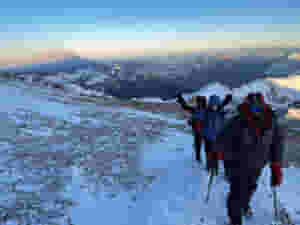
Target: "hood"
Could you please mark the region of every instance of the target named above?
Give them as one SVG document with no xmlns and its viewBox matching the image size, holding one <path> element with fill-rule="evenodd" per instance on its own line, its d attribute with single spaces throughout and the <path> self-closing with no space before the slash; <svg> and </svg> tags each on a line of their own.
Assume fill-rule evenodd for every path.
<svg viewBox="0 0 300 225">
<path fill-rule="evenodd" d="M 221 101 L 220 97 L 216 95 L 211 95 L 213 96 L 210 96 L 209 100 L 208 105 L 217 105 L 217 106 L 221 105 Z"/>
</svg>

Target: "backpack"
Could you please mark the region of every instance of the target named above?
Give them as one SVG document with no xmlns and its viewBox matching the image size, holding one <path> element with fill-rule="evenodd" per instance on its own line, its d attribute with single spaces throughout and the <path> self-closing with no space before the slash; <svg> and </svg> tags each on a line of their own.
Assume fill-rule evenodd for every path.
<svg viewBox="0 0 300 225">
<path fill-rule="evenodd" d="M 239 112 L 240 116 L 248 127 L 252 129 L 255 129 L 256 133 L 258 136 L 263 135 L 264 131 L 272 128 L 273 124 L 272 121 L 274 117 L 274 113 L 272 112 L 272 108 L 264 102 L 264 100 L 263 95 L 262 95 L 258 93 L 254 94 L 249 94 L 246 102 L 242 103 L 239 107 Z"/>
</svg>

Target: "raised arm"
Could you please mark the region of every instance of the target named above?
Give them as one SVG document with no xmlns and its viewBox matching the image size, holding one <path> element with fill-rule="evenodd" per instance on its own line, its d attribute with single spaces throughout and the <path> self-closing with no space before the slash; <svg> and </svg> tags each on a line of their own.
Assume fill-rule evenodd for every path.
<svg viewBox="0 0 300 225">
<path fill-rule="evenodd" d="M 231 102 L 232 102 L 232 96 L 233 95 L 230 94 L 226 95 L 226 96 L 221 106 L 221 110 L 222 109 Z"/>
<path fill-rule="evenodd" d="M 232 96 L 233 95 L 230 94 L 226 95 L 226 96 L 224 100 L 220 106 L 219 104 L 218 111 L 224 113 L 222 114 L 227 114 L 223 111 L 224 109 L 224 107 L 230 103 L 231 101 L 232 103 Z"/>
<path fill-rule="evenodd" d="M 189 112 L 192 113 L 195 111 L 195 108 L 191 106 L 188 105 L 180 93 L 179 95 L 178 93 L 177 97 L 177 101 L 181 106 L 184 110 Z"/>
</svg>

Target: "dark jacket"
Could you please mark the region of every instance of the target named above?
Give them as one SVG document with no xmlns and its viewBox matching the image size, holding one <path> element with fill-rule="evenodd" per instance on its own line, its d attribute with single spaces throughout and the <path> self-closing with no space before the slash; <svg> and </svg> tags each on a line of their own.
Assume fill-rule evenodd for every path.
<svg viewBox="0 0 300 225">
<path fill-rule="evenodd" d="M 192 114 L 192 117 L 188 120 L 188 124 L 192 127 L 195 135 L 201 135 L 202 137 L 202 130 L 204 123 L 204 118 L 206 109 L 206 100 L 205 96 L 197 96 L 197 106 L 194 107 L 187 104 L 183 97 L 180 95 L 177 96 L 177 101 L 181 106 L 184 110 Z"/>
<path fill-rule="evenodd" d="M 219 102 L 219 97 L 215 95 L 216 96 L 210 97 L 210 104 L 216 104 L 218 107 L 217 111 L 212 111 L 209 106 L 208 108 L 206 105 L 206 97 L 204 96 L 197 96 L 197 106 L 195 107 L 189 106 L 184 99 L 180 93 L 177 97 L 177 102 L 181 105 L 184 110 L 189 112 L 193 115 L 189 121 L 189 125 L 191 125 L 195 134 L 210 137 L 209 139 L 211 139 L 215 140 L 214 129 L 210 129 L 209 123 L 210 119 L 222 117 L 220 118 L 224 118 L 225 111 L 224 113 L 224 107 L 232 101 L 232 95 L 226 95 L 226 96 L 223 102 Z M 220 122 L 220 127 L 224 127 L 223 126 Z M 222 122 L 224 120 L 222 119 L 218 119 Z"/>
<path fill-rule="evenodd" d="M 243 119 L 239 117 L 237 117 L 227 124 L 221 135 L 218 137 L 216 151 L 223 151 L 224 161 L 224 166 L 230 168 L 235 168 L 236 173 L 242 173 L 248 170 L 254 170 L 261 169 L 265 166 L 267 162 L 278 162 L 282 163 L 285 143 L 285 138 L 287 133 L 287 129 L 279 124 L 276 117 L 272 117 L 272 128 L 265 131 L 263 135 L 257 136 L 255 130 L 248 127 Z"/>
<path fill-rule="evenodd" d="M 189 112 L 192 113 L 196 112 L 197 111 L 202 109 L 206 109 L 206 97 L 204 96 L 197 96 L 199 102 L 201 102 L 202 106 L 202 107 L 197 106 L 195 107 L 188 105 L 182 96 L 183 95 L 179 95 L 181 94 L 177 95 L 177 102 L 181 105 L 184 110 Z M 225 98 L 223 102 L 218 106 L 218 110 L 216 111 L 223 111 L 224 107 L 232 101 L 232 95 L 228 94 Z"/>
<path fill-rule="evenodd" d="M 189 111 L 188 112 L 193 114 L 194 113 L 200 110 L 202 110 L 206 108 L 206 100 L 205 96 L 199 96 L 198 95 L 199 101 L 203 101 L 201 103 L 202 106 L 201 107 L 199 103 L 198 105 L 194 107 L 187 104 L 187 103 L 181 95 L 178 95 L 177 97 L 177 101 L 185 111 Z"/>
</svg>

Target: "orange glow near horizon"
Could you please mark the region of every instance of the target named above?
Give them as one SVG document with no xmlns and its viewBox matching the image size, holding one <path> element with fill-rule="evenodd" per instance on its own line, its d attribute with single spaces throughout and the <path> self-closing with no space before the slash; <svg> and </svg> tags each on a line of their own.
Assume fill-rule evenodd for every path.
<svg viewBox="0 0 300 225">
<path fill-rule="evenodd" d="M 274 41 L 234 40 L 151 40 L 92 40 L 88 41 L 84 40 L 76 40 L 72 41 L 65 41 L 64 44 L 65 48 L 39 48 L 41 49 L 9 48 L 3 49 L 0 53 L 0 66 L 15 65 L 28 64 L 45 62 L 51 60 L 55 60 L 73 56 L 79 56 L 87 58 L 100 59 L 108 59 L 117 57 L 126 58 L 144 56 L 161 56 L 171 54 L 181 54 L 195 52 L 207 52 L 216 50 L 237 49 L 242 47 L 251 48 L 278 47 L 284 46 L 287 47 L 300 46 L 300 41 Z"/>
</svg>

